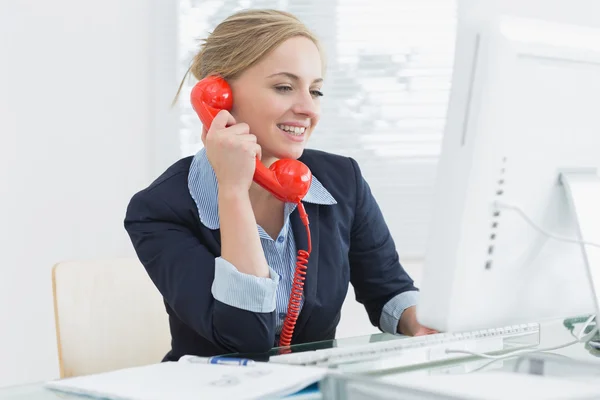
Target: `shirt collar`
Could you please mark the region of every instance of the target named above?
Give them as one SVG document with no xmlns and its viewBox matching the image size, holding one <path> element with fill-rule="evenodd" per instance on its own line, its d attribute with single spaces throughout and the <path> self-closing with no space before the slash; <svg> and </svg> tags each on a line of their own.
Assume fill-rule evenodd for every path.
<svg viewBox="0 0 600 400">
<path fill-rule="evenodd" d="M 220 225 L 218 211 L 218 187 L 216 175 L 207 157 L 205 148 L 202 148 L 194 157 L 191 164 L 188 176 L 188 188 L 190 193 L 196 204 L 201 222 L 209 229 L 219 229 Z M 308 192 L 302 201 L 314 204 L 327 205 L 337 204 L 336 200 L 332 196 L 318 180 L 313 174 L 311 185 Z"/>
</svg>

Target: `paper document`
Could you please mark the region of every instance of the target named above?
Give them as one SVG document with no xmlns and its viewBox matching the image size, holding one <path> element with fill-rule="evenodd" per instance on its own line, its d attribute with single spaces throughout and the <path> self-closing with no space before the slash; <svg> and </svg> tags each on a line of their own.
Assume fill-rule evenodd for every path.
<svg viewBox="0 0 600 400">
<path fill-rule="evenodd" d="M 172 362 L 151 365 L 80 377 L 69 378 L 46 383 L 46 388 L 106 399 L 131 400 L 235 399 L 240 400 L 287 396 L 321 380 L 329 371 L 323 368 L 294 366 L 264 363 L 259 362 L 252 366 L 237 366 Z"/>
</svg>

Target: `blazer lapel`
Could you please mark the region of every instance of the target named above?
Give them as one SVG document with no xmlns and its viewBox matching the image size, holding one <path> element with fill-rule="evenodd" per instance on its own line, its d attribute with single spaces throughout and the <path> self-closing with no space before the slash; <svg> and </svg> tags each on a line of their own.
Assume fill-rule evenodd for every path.
<svg viewBox="0 0 600 400">
<path fill-rule="evenodd" d="M 303 203 L 308 214 L 311 237 L 312 250 L 308 260 L 308 266 L 304 286 L 304 303 L 294 331 L 293 339 L 297 337 L 299 332 L 302 330 L 310 316 L 315 304 L 317 292 L 318 274 L 319 244 L 319 207 L 317 204 Z M 297 208 L 290 216 L 297 251 L 300 250 L 307 250 L 308 246 L 306 229 L 302 223 Z"/>
</svg>

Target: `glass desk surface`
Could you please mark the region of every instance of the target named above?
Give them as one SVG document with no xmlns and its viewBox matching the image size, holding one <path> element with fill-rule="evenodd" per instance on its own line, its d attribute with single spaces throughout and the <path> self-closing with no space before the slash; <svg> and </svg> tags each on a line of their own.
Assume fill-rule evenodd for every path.
<svg viewBox="0 0 600 400">
<path fill-rule="evenodd" d="M 519 357 L 500 360 L 492 360 L 475 357 L 471 357 L 466 359 L 405 367 L 392 370 L 380 371 L 368 374 L 369 378 L 388 377 L 398 374 L 404 375 L 409 374 L 427 375 L 442 374 L 463 374 L 477 371 L 494 370 L 502 370 L 513 371 L 518 367 Z M 43 382 L 0 388 L 0 400 L 38 400 L 81 399 L 86 397 L 54 392 L 43 387 Z M 293 352 L 307 351 L 335 347 L 345 347 L 383 341 L 396 340 L 403 340 L 403 336 L 382 333 L 376 334 L 338 339 L 291 346 Z M 564 319 L 542 322 L 540 326 L 540 340 L 539 349 L 564 344 L 574 340 L 572 333 L 565 325 Z M 600 372 L 600 350 L 588 344 L 578 343 L 565 348 L 546 353 L 553 359 L 583 361 L 597 365 Z M 278 349 L 274 349 L 267 354 L 243 355 L 258 360 L 266 361 L 270 355 L 280 354 Z M 574 334 L 579 332 L 583 324 L 575 324 Z"/>
</svg>

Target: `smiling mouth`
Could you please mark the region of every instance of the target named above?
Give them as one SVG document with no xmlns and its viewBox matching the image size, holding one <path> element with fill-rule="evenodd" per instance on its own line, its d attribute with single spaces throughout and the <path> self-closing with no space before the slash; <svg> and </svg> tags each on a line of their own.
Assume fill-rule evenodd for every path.
<svg viewBox="0 0 600 400">
<path fill-rule="evenodd" d="M 297 127 L 285 125 L 278 124 L 277 127 L 281 130 L 291 135 L 296 136 L 302 136 L 305 132 L 307 128 L 303 127 Z"/>
</svg>

